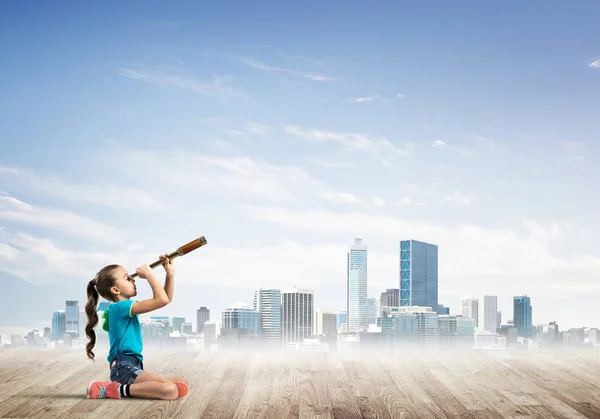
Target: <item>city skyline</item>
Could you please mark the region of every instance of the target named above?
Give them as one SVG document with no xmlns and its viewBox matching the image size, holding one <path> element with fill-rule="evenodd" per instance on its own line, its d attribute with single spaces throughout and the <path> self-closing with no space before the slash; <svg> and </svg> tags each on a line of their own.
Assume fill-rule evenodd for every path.
<svg viewBox="0 0 600 419">
<path fill-rule="evenodd" d="M 63 2 L 36 4 L 36 14 L 19 1 L 0 3 L 0 37 L 12 40 L 3 51 L 5 62 L 0 80 L 0 288 L 6 296 L 0 306 L 0 327 L 41 327 L 66 299 L 84 304 L 86 285 L 103 266 L 117 262 L 129 271 L 204 234 L 209 244 L 176 261 L 174 301 L 159 314 L 195 319 L 197 307 L 210 305 L 215 318 L 234 301 L 251 299 L 255 288 L 287 289 L 296 285 L 315 290 L 315 306 L 339 311 L 345 308 L 346 255 L 351 238 L 361 236 L 369 247 L 368 298 L 399 285 L 398 241 L 411 238 L 439 245 L 439 302 L 457 313 L 463 296 L 495 292 L 504 319 L 517 295 L 532 295 L 535 322 L 556 320 L 563 328 L 600 323 L 595 304 L 600 296 L 599 198 L 596 194 L 600 152 L 597 98 L 600 94 L 600 50 L 595 36 L 600 3 L 587 1 L 541 8 L 538 3 L 509 2 L 472 4 L 437 1 L 430 3 L 389 2 L 380 6 L 363 3 L 352 8 L 309 1 L 300 5 L 229 3 L 211 5 L 189 4 L 167 12 L 156 4 L 115 6 L 112 2 L 73 5 Z M 138 279 L 139 299 L 151 297 L 150 286 Z M 164 276 L 160 268 L 154 271 L 161 282 Z"/>
<path fill-rule="evenodd" d="M 502 312 L 498 310 L 498 298 L 496 294 L 484 293 L 481 297 L 463 296 L 460 309 L 450 313 L 453 316 L 471 317 L 475 320 L 475 330 L 488 331 L 498 329 L 509 322 L 518 330 L 518 336 L 528 336 L 529 328 L 554 322 L 550 320 L 534 323 L 532 317 L 531 300 L 529 296 L 513 296 L 513 304 L 510 318 L 506 317 L 501 321 Z M 255 289 L 252 305 L 242 300 L 229 305 L 227 309 L 221 312 L 222 322 L 224 322 L 226 313 L 253 310 L 260 313 L 260 317 L 255 319 L 257 330 L 263 328 L 266 322 L 268 328 L 273 321 L 273 316 L 279 309 L 280 316 L 275 327 L 281 328 L 283 300 L 280 289 L 260 289 Z M 422 259 L 416 263 L 422 269 L 427 266 L 434 267 L 435 290 L 437 291 L 438 246 L 434 244 L 426 243 L 411 239 L 399 241 L 400 288 L 407 279 L 414 280 L 410 271 L 403 282 L 402 270 L 408 266 L 413 267 L 413 260 L 412 249 L 417 248 L 417 257 Z M 62 323 L 61 330 L 67 334 L 78 333 L 82 336 L 80 324 L 75 331 L 73 322 L 86 321 L 85 311 L 77 310 L 78 301 L 66 300 L 65 305 L 65 310 L 56 310 L 51 321 L 51 327 L 53 339 L 59 321 L 58 314 Z M 353 249 L 356 253 L 353 263 L 356 271 L 356 279 L 362 278 L 366 285 L 367 246 L 363 243 L 361 237 L 355 237 L 355 243 L 351 245 L 347 254 L 347 298 L 350 297 L 351 260 Z M 434 311 L 443 304 L 438 304 L 437 293 L 433 297 L 422 291 L 419 300 L 422 304 L 412 304 L 412 306 L 430 307 Z M 377 300 L 377 308 L 382 307 L 381 301 L 378 297 L 373 298 L 366 295 L 362 316 L 369 319 L 369 302 Z M 402 293 L 399 288 L 388 288 L 381 293 L 381 297 L 389 298 L 388 293 L 395 294 L 400 307 Z M 314 306 L 314 290 L 306 290 L 311 294 L 312 316 L 316 316 L 317 311 L 324 310 Z M 265 303 L 270 311 L 273 304 L 280 304 L 274 313 L 263 313 L 262 307 Z M 210 310 L 203 306 L 196 313 L 199 320 L 201 311 L 205 312 L 203 316 L 208 316 L 205 321 L 210 320 Z M 170 316 L 174 323 L 183 324 L 186 317 Z M 427 277 L 425 270 L 417 275 L 417 279 L 423 281 Z M 376 323 L 372 321 L 360 327 L 354 331 L 366 330 L 368 325 Z M 325 308 L 324 311 L 339 314 L 344 311 Z M 98 310 L 102 310 L 102 306 L 109 304 L 101 299 L 98 305 Z M 309 321 L 314 329 L 316 317 Z M 477 327 L 478 319 L 482 319 L 483 326 Z M 194 329 L 198 332 L 199 326 L 197 320 Z M 428 248 L 432 256 L 430 260 L 427 255 Z M 431 306 L 425 303 L 429 298 L 432 302 Z M 584 327 L 596 327 L 593 325 L 580 325 Z M 191 328 L 195 324 L 187 321 Z M 145 318 L 153 317 L 150 312 Z M 382 314 L 376 310 L 376 317 Z M 402 264 L 410 260 L 410 265 Z M 350 301 L 348 300 L 346 305 L 348 309 Z M 179 331 L 179 326 L 172 326 Z M 477 304 L 480 299 L 483 305 Z M 425 283 L 421 288 L 426 289 Z M 373 311 L 376 303 L 373 302 Z M 74 310 L 69 313 L 70 308 Z"/>
</svg>

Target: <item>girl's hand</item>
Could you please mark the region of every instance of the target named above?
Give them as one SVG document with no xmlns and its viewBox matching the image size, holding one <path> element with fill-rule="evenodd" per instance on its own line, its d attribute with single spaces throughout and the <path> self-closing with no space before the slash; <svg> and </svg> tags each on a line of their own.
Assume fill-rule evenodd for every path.
<svg viewBox="0 0 600 419">
<path fill-rule="evenodd" d="M 172 261 L 168 258 L 168 254 L 164 254 L 159 257 L 159 259 L 164 261 L 162 265 L 164 268 L 167 275 L 173 275 L 174 273 L 174 266 Z"/>
<path fill-rule="evenodd" d="M 146 264 L 141 266 L 136 269 L 136 272 L 140 278 L 147 279 L 148 279 L 151 274 L 152 276 L 151 267 L 150 269 L 149 265 Z"/>
</svg>

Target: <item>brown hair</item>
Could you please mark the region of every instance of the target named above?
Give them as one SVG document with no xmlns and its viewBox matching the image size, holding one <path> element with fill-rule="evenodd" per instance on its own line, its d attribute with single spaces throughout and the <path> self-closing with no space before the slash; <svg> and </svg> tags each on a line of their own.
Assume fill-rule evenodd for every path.
<svg viewBox="0 0 600 419">
<path fill-rule="evenodd" d="M 95 355 L 92 350 L 96 342 L 96 336 L 94 328 L 98 323 L 98 316 L 97 312 L 98 300 L 99 295 L 109 301 L 113 301 L 113 296 L 110 291 L 115 282 L 115 278 L 111 273 L 121 265 L 108 265 L 100 270 L 92 280 L 88 283 L 87 290 L 88 300 L 86 304 L 85 309 L 87 315 L 88 321 L 86 325 L 85 332 L 89 340 L 86 346 L 86 352 L 89 359 L 94 360 Z"/>
</svg>

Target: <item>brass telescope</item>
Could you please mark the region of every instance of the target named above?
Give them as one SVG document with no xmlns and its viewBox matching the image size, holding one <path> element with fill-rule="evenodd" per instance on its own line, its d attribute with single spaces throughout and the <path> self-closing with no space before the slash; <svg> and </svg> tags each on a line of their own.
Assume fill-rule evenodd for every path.
<svg viewBox="0 0 600 419">
<path fill-rule="evenodd" d="M 200 237 L 180 247 L 176 250 L 168 255 L 168 257 L 171 261 L 177 257 L 185 255 L 207 244 L 207 242 L 204 236 Z M 149 265 L 151 269 L 153 269 L 160 265 L 162 265 L 164 261 L 163 259 L 160 259 Z M 139 274 L 134 273 L 129 276 L 134 279 Z"/>
</svg>

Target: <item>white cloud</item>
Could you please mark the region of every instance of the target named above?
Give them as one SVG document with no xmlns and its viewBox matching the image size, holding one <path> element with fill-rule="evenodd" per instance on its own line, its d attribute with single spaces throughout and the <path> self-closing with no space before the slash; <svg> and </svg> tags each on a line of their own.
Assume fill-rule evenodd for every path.
<svg viewBox="0 0 600 419">
<path fill-rule="evenodd" d="M 379 98 L 379 95 L 375 95 L 375 96 L 353 98 L 346 100 L 346 102 L 357 103 L 364 103 L 373 101 Z"/>
<path fill-rule="evenodd" d="M 383 161 L 389 162 L 389 161 L 408 156 L 412 153 L 414 146 L 408 145 L 404 148 L 398 146 L 385 138 L 374 138 L 362 133 L 344 133 L 319 130 L 308 130 L 295 126 L 285 126 L 285 132 L 313 142 L 331 142 L 336 143 L 341 146 L 347 151 L 365 153 L 379 158 Z"/>
<path fill-rule="evenodd" d="M 260 136 L 268 134 L 270 127 L 266 125 L 254 122 L 247 122 L 244 127 L 245 130 L 250 133 L 255 134 Z"/>
<path fill-rule="evenodd" d="M 144 208 L 149 211 L 163 211 L 169 208 L 168 204 L 158 201 L 150 192 L 137 188 L 122 186 L 83 184 L 75 184 L 56 178 L 26 170 L 6 167 L 0 167 L 0 177 L 4 173 L 12 176 L 11 187 L 24 188 L 40 194 L 64 199 L 73 202 L 88 203 L 110 208 L 125 209 L 135 209 Z"/>
<path fill-rule="evenodd" d="M 336 192 L 324 192 L 320 195 L 330 201 L 345 204 L 349 204 L 361 202 L 357 197 L 350 193 Z"/>
<path fill-rule="evenodd" d="M 252 60 L 247 58 L 241 58 L 247 65 L 251 67 L 262 71 L 271 72 L 277 72 L 287 74 L 296 77 L 313 81 L 322 82 L 329 82 L 336 81 L 335 78 L 316 73 L 301 72 L 300 70 L 271 66 L 263 63 L 256 60 Z"/>
<path fill-rule="evenodd" d="M 212 81 L 205 81 L 183 76 L 139 71 L 126 68 L 118 68 L 119 75 L 131 79 L 152 84 L 159 85 L 171 86 L 198 93 L 210 98 L 218 99 L 239 98 L 245 97 L 245 95 L 235 90 L 231 86 L 231 79 L 227 76 L 213 75 Z"/>
<path fill-rule="evenodd" d="M 112 227 L 87 217 L 82 216 L 66 211 L 31 205 L 10 196 L 0 196 L 0 219 L 22 224 L 53 230 L 59 232 L 105 243 L 118 243 L 122 241 L 121 233 Z"/>
<path fill-rule="evenodd" d="M 242 130 L 235 130 L 227 128 L 223 128 L 224 132 L 231 137 L 245 137 L 250 135 L 254 135 L 263 136 L 268 134 L 270 130 L 270 126 L 254 122 L 246 122 Z"/>
<path fill-rule="evenodd" d="M 439 140 L 436 140 L 430 145 L 435 148 L 440 147 L 442 147 L 446 145 L 447 144 L 443 141 Z"/>
<path fill-rule="evenodd" d="M 21 233 L 13 234 L 5 232 L 0 232 L 3 244 L 0 248 L 0 271 L 4 272 L 32 283 L 43 283 L 85 278 L 92 279 L 96 272 L 103 266 L 118 260 L 126 260 L 126 256 L 122 254 L 109 255 L 100 253 L 89 253 L 67 250 L 58 246 L 51 239 L 39 238 Z"/>
<path fill-rule="evenodd" d="M 380 197 L 374 197 L 372 201 L 374 206 L 381 207 L 385 206 L 385 202 L 386 203 L 384 199 Z"/>
<path fill-rule="evenodd" d="M 588 67 L 591 68 L 600 68 L 600 59 L 596 59 L 588 64 Z"/>
<path fill-rule="evenodd" d="M 310 162 L 316 165 L 328 168 L 341 168 L 352 167 L 353 165 L 352 163 L 344 161 L 332 161 L 316 159 L 311 159 Z"/>
<path fill-rule="evenodd" d="M 298 60 L 302 61 L 319 66 L 324 66 L 323 62 L 314 58 L 300 55 L 291 55 L 280 53 L 279 55 L 283 58 L 291 60 Z"/>
<path fill-rule="evenodd" d="M 205 200 L 207 193 L 216 198 L 234 194 L 238 199 L 247 198 L 267 199 L 273 202 L 297 202 L 304 200 L 324 199 L 331 202 L 351 203 L 359 200 L 351 194 L 334 192 L 324 183 L 312 177 L 304 170 L 296 166 L 274 165 L 247 156 L 223 157 L 206 154 L 199 154 L 170 149 L 164 151 L 131 149 L 119 146 L 112 155 L 104 157 L 103 165 L 114 165 L 114 170 L 120 171 L 127 177 L 147 186 L 161 191 L 161 200 L 178 199 L 169 195 L 169 191 L 176 191 L 176 196 L 184 196 L 179 193 L 184 191 L 187 200 L 202 196 Z M 136 167 L 153 167 L 152 171 L 140 173 Z M 189 208 L 189 203 L 179 209 Z"/>
<path fill-rule="evenodd" d="M 402 198 L 396 202 L 396 205 L 399 206 L 406 206 L 411 204 L 412 202 L 412 200 L 411 199 L 407 197 L 404 197 Z"/>
<path fill-rule="evenodd" d="M 457 190 L 453 190 L 450 194 L 446 195 L 445 199 L 446 201 L 459 206 L 466 206 L 470 205 L 470 199 L 458 191 Z"/>
<path fill-rule="evenodd" d="M 398 93 L 397 96 L 398 99 L 402 99 L 406 96 L 405 95 Z"/>
</svg>

